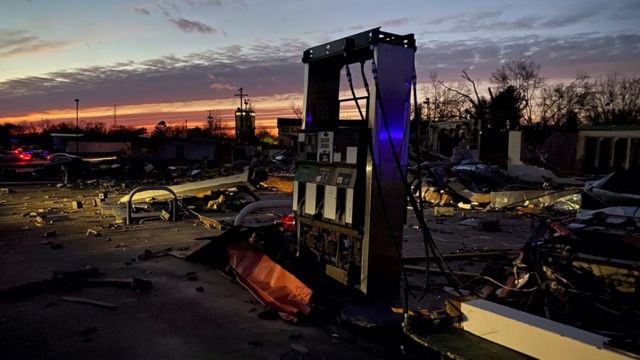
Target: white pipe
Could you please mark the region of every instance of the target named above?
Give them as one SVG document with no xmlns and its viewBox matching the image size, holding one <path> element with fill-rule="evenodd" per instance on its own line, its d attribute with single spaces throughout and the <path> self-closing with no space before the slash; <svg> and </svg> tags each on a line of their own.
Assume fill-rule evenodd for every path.
<svg viewBox="0 0 640 360">
<path fill-rule="evenodd" d="M 234 221 L 233 227 L 241 224 L 246 216 L 252 212 L 259 209 L 269 208 L 286 207 L 292 207 L 292 200 L 266 200 L 252 203 L 243 208 L 237 215 Z"/>
</svg>

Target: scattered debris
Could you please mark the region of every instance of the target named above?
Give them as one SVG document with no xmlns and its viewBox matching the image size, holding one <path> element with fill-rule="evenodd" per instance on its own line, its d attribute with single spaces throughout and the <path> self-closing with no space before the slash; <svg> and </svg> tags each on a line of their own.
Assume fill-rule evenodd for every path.
<svg viewBox="0 0 640 360">
<path fill-rule="evenodd" d="M 86 236 L 90 236 L 97 237 L 103 236 L 102 235 L 99 231 L 89 228 L 86 232 Z"/>
<path fill-rule="evenodd" d="M 97 207 L 99 203 L 98 202 L 96 199 L 88 199 L 83 201 L 83 207 L 84 205 L 92 207 Z"/>
<path fill-rule="evenodd" d="M 511 191 L 493 192 L 490 194 L 491 198 L 491 206 L 499 209 L 513 207 L 520 205 L 528 206 L 531 205 L 542 207 L 552 206 L 559 200 L 578 193 L 581 189 L 573 188 L 575 189 L 559 190 L 525 190 Z"/>
<path fill-rule="evenodd" d="M 62 297 L 59 299 L 70 302 L 86 304 L 111 309 L 117 309 L 118 307 L 117 305 L 112 303 L 95 300 L 82 297 Z"/>
<path fill-rule="evenodd" d="M 46 238 L 55 237 L 56 237 L 57 234 L 56 231 L 48 231 L 44 233 L 43 232 L 42 237 Z"/>
<path fill-rule="evenodd" d="M 173 251 L 173 248 L 167 248 L 167 249 L 159 251 L 154 252 L 148 249 L 145 249 L 143 254 L 137 255 L 137 259 L 142 261 L 147 260 L 151 260 L 151 259 L 163 257 L 169 255 L 169 253 Z"/>
<path fill-rule="evenodd" d="M 223 228 L 222 224 L 216 220 L 212 218 L 201 215 L 196 213 L 192 211 L 198 218 L 199 220 L 205 227 L 213 229 L 220 230 Z"/>
<path fill-rule="evenodd" d="M 437 206 L 433 208 L 434 217 L 435 216 L 454 216 L 455 214 L 454 208 L 450 207 L 443 207 Z"/>
</svg>

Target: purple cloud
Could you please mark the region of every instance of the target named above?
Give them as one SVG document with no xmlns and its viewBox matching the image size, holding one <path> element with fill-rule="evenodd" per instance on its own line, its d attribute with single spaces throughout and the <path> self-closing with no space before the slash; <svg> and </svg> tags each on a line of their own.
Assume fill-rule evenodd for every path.
<svg viewBox="0 0 640 360">
<path fill-rule="evenodd" d="M 177 19 L 169 19 L 174 24 L 180 29 L 186 32 L 198 32 L 202 34 L 214 34 L 220 31 L 208 25 L 201 22 L 181 18 Z"/>
<path fill-rule="evenodd" d="M 71 42 L 63 41 L 52 41 L 44 40 L 23 30 L 0 30 L 0 58 L 5 58 L 32 53 L 50 52 L 59 50 L 69 45 Z"/>
<path fill-rule="evenodd" d="M 151 15 L 150 10 L 145 7 L 140 6 L 136 6 L 134 9 L 135 12 L 142 15 Z"/>
<path fill-rule="evenodd" d="M 303 50 L 312 45 L 297 39 L 280 39 L 273 42 L 256 43 L 249 47 L 236 46 L 181 56 L 168 56 L 150 60 L 64 70 L 45 74 L 11 79 L 0 82 L 0 116 L 11 116 L 71 106 L 74 98 L 80 95 L 86 107 L 96 107 L 116 103 L 120 105 L 222 99 L 232 98 L 235 87 L 244 87 L 255 97 L 302 92 L 304 69 L 300 59 Z M 455 41 L 419 41 L 416 57 L 416 67 L 419 82 L 427 81 L 430 72 L 436 71 L 442 81 L 459 80 L 461 70 L 467 69 L 475 79 L 486 80 L 504 59 L 515 59 L 527 55 L 541 65 L 543 76 L 551 78 L 573 78 L 579 70 L 598 76 L 614 70 L 635 75 L 640 74 L 640 64 L 637 60 L 640 49 L 640 35 L 634 34 L 605 35 L 594 32 L 560 37 L 549 37 L 534 35 L 496 39 L 481 37 Z M 0 37 L 0 45 L 6 45 L 6 38 Z"/>
</svg>

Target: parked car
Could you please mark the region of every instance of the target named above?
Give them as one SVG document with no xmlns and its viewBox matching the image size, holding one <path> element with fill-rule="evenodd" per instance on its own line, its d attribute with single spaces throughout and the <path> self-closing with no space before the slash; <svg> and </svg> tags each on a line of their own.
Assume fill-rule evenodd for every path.
<svg viewBox="0 0 640 360">
<path fill-rule="evenodd" d="M 32 155 L 31 153 L 27 151 L 23 151 L 23 149 L 19 148 L 14 150 L 4 152 L 2 155 L 2 159 L 1 159 L 3 163 L 22 162 L 23 162 L 31 160 Z"/>
<path fill-rule="evenodd" d="M 78 161 L 83 161 L 81 157 L 78 156 L 65 153 L 55 153 L 48 156 L 46 159 L 52 163 L 64 163 Z"/>
<path fill-rule="evenodd" d="M 39 170 L 40 175 L 47 176 L 55 176 L 63 173 L 63 170 L 67 170 L 69 175 L 76 176 L 88 174 L 91 170 L 90 163 L 78 156 L 64 153 L 55 153 L 47 156 L 47 162 L 42 169 Z"/>
</svg>

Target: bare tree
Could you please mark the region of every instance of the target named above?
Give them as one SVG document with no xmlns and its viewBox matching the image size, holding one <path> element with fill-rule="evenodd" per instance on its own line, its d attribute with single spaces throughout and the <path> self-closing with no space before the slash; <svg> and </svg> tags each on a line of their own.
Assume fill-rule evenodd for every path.
<svg viewBox="0 0 640 360">
<path fill-rule="evenodd" d="M 207 118 L 207 122 L 205 130 L 205 133 L 209 136 L 213 138 L 219 139 L 224 138 L 228 136 L 227 131 L 228 130 L 224 124 L 222 115 L 221 111 L 217 110 L 211 110 Z"/>
<path fill-rule="evenodd" d="M 102 135 L 106 134 L 107 131 L 105 123 L 101 122 L 97 122 L 89 121 L 85 123 L 84 124 L 84 132 L 90 134 L 95 134 Z"/>
<path fill-rule="evenodd" d="M 478 85 L 475 80 L 473 80 L 466 70 L 463 70 L 461 76 L 466 81 L 464 84 L 460 84 L 459 89 L 456 89 L 448 86 L 442 82 L 439 83 L 450 91 L 451 91 L 457 94 L 467 101 L 470 105 L 470 107 L 465 109 L 467 116 L 474 120 L 474 127 L 480 127 L 484 129 L 486 126 L 486 120 L 488 112 L 488 107 L 489 103 L 485 96 L 480 95 L 478 89 Z"/>
<path fill-rule="evenodd" d="M 424 92 L 429 100 L 427 109 L 431 119 L 435 121 L 444 121 L 457 120 L 465 118 L 466 99 L 463 96 L 446 86 L 443 82 L 438 80 L 437 73 L 432 72 L 429 77 L 429 85 L 425 87 Z M 458 85 L 459 89 L 463 87 L 462 85 Z"/>
<path fill-rule="evenodd" d="M 543 125 L 561 126 L 565 126 L 568 120 L 577 122 L 570 127 L 577 126 L 584 116 L 585 108 L 590 102 L 592 86 L 588 76 L 584 73 L 579 73 L 573 81 L 568 84 L 560 83 L 542 86 L 539 96 L 539 104 L 540 120 Z"/>
<path fill-rule="evenodd" d="M 297 119 L 302 119 L 302 108 L 301 106 L 296 104 L 292 101 L 290 104 L 290 107 Z"/>
<path fill-rule="evenodd" d="M 37 131 L 37 129 L 34 122 L 24 120 L 19 123 L 17 128 L 15 129 L 20 132 L 18 133 L 21 134 L 35 134 Z"/>
<path fill-rule="evenodd" d="M 188 133 L 188 128 L 185 120 L 184 122 L 180 122 L 178 125 L 174 125 L 170 127 L 169 135 L 175 137 L 186 137 Z"/>
<path fill-rule="evenodd" d="M 517 92 L 518 96 L 521 100 L 520 106 L 526 123 L 531 124 L 533 121 L 533 115 L 536 105 L 534 102 L 538 91 L 543 86 L 545 82 L 544 78 L 540 76 L 540 66 L 527 56 L 517 60 L 508 60 L 502 66 L 492 73 L 491 82 L 497 85 L 499 91 L 504 91 L 508 86 L 513 86 Z"/>
<path fill-rule="evenodd" d="M 41 133 L 49 132 L 50 129 L 52 125 L 50 120 L 45 118 L 45 119 L 40 120 L 37 125 Z"/>
<path fill-rule="evenodd" d="M 601 125 L 609 125 L 640 124 L 640 78 L 636 77 L 628 77 L 616 72 L 609 75 L 594 82 L 590 92 L 591 96 L 586 106 L 586 120 L 592 124 Z"/>
</svg>

